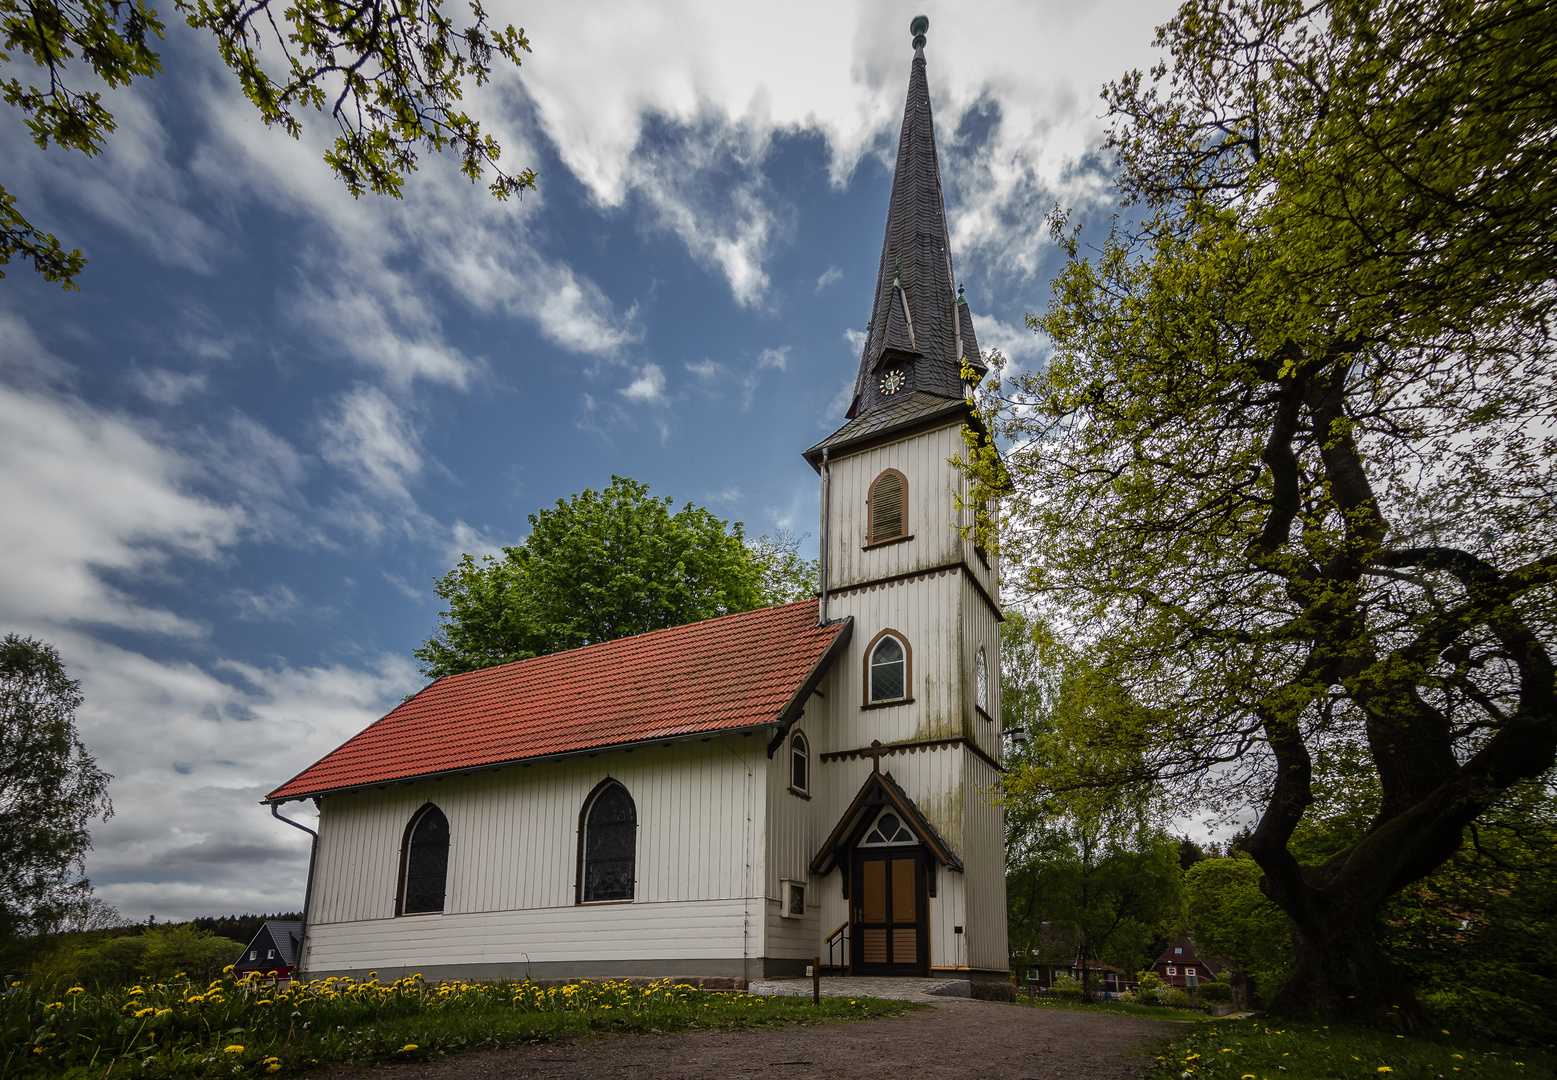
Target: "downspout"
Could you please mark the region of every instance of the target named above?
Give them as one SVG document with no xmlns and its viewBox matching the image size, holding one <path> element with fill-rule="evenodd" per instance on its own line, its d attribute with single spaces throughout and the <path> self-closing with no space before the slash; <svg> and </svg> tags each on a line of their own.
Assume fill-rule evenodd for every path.
<svg viewBox="0 0 1557 1080">
<path fill-rule="evenodd" d="M 819 625 L 825 626 L 828 621 L 828 560 L 830 525 L 830 447 L 824 447 L 822 454 L 822 477 L 823 481 L 822 498 L 823 507 L 822 534 L 820 546 L 820 588 Z"/>
<path fill-rule="evenodd" d="M 284 817 L 279 812 L 279 804 L 271 803 L 272 815 L 278 820 L 310 834 L 311 838 L 310 859 L 305 888 L 302 925 L 298 949 L 297 962 L 294 966 L 294 972 L 301 970 L 307 955 L 307 938 L 310 922 L 310 908 L 319 841 L 318 832 L 298 822 Z M 319 808 L 319 799 L 314 799 L 316 808 Z"/>
</svg>

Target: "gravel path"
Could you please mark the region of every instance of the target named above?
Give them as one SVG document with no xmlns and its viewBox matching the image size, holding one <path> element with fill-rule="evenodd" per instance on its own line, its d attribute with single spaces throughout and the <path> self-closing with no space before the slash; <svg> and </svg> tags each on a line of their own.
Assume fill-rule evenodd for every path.
<svg viewBox="0 0 1557 1080">
<path fill-rule="evenodd" d="M 518 1047 L 472 1054 L 433 1063 L 411 1063 L 323 1074 L 321 1080 L 361 1080 L 392 1077 L 396 1080 L 575 1080 L 578 1076 L 652 1080 L 701 1080 L 782 1075 L 785 1080 L 833 1080 L 837 1078 L 939 1080 L 1041 1080 L 1082 1077 L 1099 1080 L 1140 1076 L 1151 1059 L 1147 1046 L 1182 1029 L 1182 1025 L 1148 1019 L 949 998 L 894 1018 L 738 1031 L 602 1036 L 570 1043 Z"/>
</svg>

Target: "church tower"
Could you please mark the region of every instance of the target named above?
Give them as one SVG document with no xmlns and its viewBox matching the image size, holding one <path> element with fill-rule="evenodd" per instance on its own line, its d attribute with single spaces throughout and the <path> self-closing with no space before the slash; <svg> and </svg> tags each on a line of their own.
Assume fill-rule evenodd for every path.
<svg viewBox="0 0 1557 1080">
<path fill-rule="evenodd" d="M 972 318 L 954 277 L 929 97 L 924 47 L 928 20 L 921 15 L 912 22 L 914 52 L 875 292 L 847 423 L 804 454 L 821 478 L 822 621 L 853 624 L 847 646 L 777 757 L 789 764 L 802 749 L 808 756 L 813 837 L 809 883 L 827 940 L 822 963 L 864 974 L 915 974 L 1003 981 L 1008 971 L 1003 816 L 995 797 L 1004 759 L 999 695 L 999 566 L 970 537 L 969 482 L 950 460 L 965 455 L 964 430 L 982 428 L 969 402 L 964 368 L 983 374 Z"/>
</svg>

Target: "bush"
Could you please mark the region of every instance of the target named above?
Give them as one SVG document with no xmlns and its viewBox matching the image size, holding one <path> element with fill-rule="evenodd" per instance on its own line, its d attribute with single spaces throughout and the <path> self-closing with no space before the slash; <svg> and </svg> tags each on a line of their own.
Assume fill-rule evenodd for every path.
<svg viewBox="0 0 1557 1080">
<path fill-rule="evenodd" d="M 1079 1000 L 1083 994 L 1080 986 L 1074 984 L 1068 985 L 1060 985 L 1058 981 L 1050 990 L 1050 995 L 1065 1000 Z"/>
<path fill-rule="evenodd" d="M 1139 979 L 1139 989 L 1143 997 L 1148 997 L 1154 992 L 1165 985 L 1160 975 L 1153 971 L 1142 972 Z"/>
<path fill-rule="evenodd" d="M 1233 996 L 1231 984 L 1225 982 L 1218 981 L 1199 984 L 1197 991 L 1198 998 L 1202 1003 L 1211 1004 L 1225 1004 L 1231 1002 Z"/>
<path fill-rule="evenodd" d="M 1184 990 L 1177 987 L 1166 985 L 1160 985 L 1148 996 L 1161 1006 L 1181 1009 L 1188 1008 L 1190 1004 L 1188 995 Z M 1148 999 L 1143 995 L 1143 1001 Z"/>
<path fill-rule="evenodd" d="M 153 982 L 168 982 L 183 975 L 203 982 L 219 975 L 224 967 L 235 962 L 242 954 L 243 944 L 188 926 L 174 926 L 153 929 L 136 936 L 111 938 L 81 949 L 76 955 L 74 978 L 81 983 L 106 987 L 130 985 L 144 977 Z"/>
</svg>

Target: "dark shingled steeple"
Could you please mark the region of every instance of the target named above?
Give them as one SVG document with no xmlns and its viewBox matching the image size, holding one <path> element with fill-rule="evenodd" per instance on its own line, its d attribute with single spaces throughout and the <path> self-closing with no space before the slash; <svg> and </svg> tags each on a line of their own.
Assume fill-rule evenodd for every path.
<svg viewBox="0 0 1557 1080">
<path fill-rule="evenodd" d="M 964 400 L 960 363 L 964 358 L 982 374 L 983 369 L 968 307 L 955 284 L 929 97 L 924 49 L 928 19 L 919 15 L 911 25 L 915 46 L 876 289 L 864 351 L 848 416 L 851 420 L 885 407 L 896 413 L 911 398 L 926 406 L 921 394 L 940 399 Z M 904 385 L 893 394 L 883 393 L 881 378 L 890 371 L 901 372 Z"/>
</svg>

